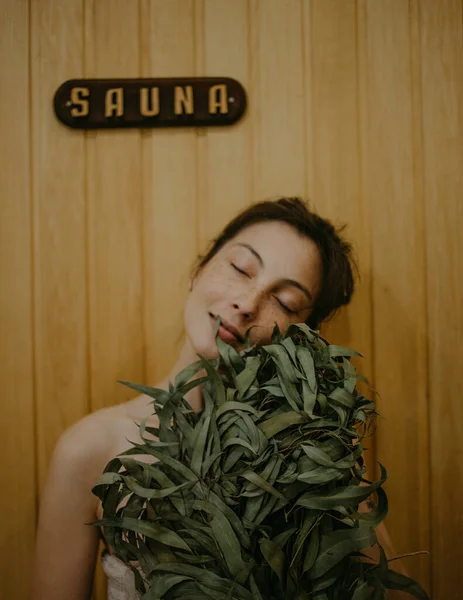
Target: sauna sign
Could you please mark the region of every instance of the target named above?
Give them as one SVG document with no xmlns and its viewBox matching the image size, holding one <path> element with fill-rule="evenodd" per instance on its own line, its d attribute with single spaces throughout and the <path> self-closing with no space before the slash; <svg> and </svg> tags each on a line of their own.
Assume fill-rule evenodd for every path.
<svg viewBox="0 0 463 600">
<path fill-rule="evenodd" d="M 55 93 L 54 102 L 55 112 L 60 121 L 72 128 L 91 129 L 97 128 L 215 126 L 231 125 L 241 118 L 246 108 L 246 94 L 240 83 L 234 79 L 223 77 L 212 78 L 105 79 L 91 79 L 69 80 L 62 84 Z"/>
</svg>

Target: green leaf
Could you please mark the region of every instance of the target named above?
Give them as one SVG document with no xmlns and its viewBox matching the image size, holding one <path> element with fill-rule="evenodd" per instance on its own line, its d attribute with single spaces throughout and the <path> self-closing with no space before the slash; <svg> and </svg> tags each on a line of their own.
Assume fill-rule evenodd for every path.
<svg viewBox="0 0 463 600">
<path fill-rule="evenodd" d="M 127 486 L 130 490 L 134 492 L 140 497 L 150 499 L 160 499 L 173 494 L 178 491 L 192 485 L 192 482 L 186 482 L 182 484 L 167 488 L 161 489 L 146 488 L 138 484 L 135 478 L 128 476 L 124 476 L 124 480 Z"/>
<path fill-rule="evenodd" d="M 294 411 L 298 411 L 302 403 L 296 387 L 292 381 L 288 378 L 286 378 L 278 371 L 278 377 L 281 389 L 284 393 L 286 399 L 291 407 Z"/>
<path fill-rule="evenodd" d="M 203 368 L 203 366 L 200 360 L 199 360 L 189 365 L 178 373 L 175 378 L 175 388 L 180 388 L 183 386 Z"/>
<path fill-rule="evenodd" d="M 291 382 L 297 382 L 297 377 L 295 368 L 291 362 L 290 358 L 286 349 L 283 345 L 279 344 L 274 344 L 261 347 L 270 355 L 277 366 L 278 370 L 284 378 L 289 380 Z"/>
<path fill-rule="evenodd" d="M 256 583 L 253 575 L 251 573 L 250 580 L 250 586 L 252 595 L 254 599 L 255 600 L 264 600 L 261 595 Z"/>
<path fill-rule="evenodd" d="M 297 476 L 297 480 L 310 484 L 316 484 L 327 483 L 331 481 L 335 481 L 339 480 L 343 476 L 342 472 L 336 469 L 331 469 L 321 466 L 314 469 L 305 472 Z"/>
<path fill-rule="evenodd" d="M 324 510 L 328 510 L 337 506 L 343 506 L 348 507 L 356 505 L 364 500 L 386 481 L 386 471 L 381 464 L 381 480 L 369 485 L 361 486 L 355 486 L 351 485 L 334 490 L 330 492 L 312 493 L 308 493 L 301 496 L 296 502 L 296 504 L 307 508 L 311 508 Z"/>
<path fill-rule="evenodd" d="M 250 443 L 240 438 L 234 437 L 229 439 L 222 446 L 223 450 L 224 450 L 230 446 L 237 445 L 239 445 L 249 450 L 254 454 L 256 454 L 256 450 L 252 447 Z"/>
<path fill-rule="evenodd" d="M 274 436 L 281 431 L 291 426 L 304 423 L 306 419 L 302 413 L 290 411 L 270 418 L 258 425 L 268 439 Z"/>
<path fill-rule="evenodd" d="M 167 455 L 162 451 L 152 447 L 139 445 L 134 442 L 129 442 L 137 449 L 142 450 L 141 454 L 150 454 L 157 458 L 169 467 L 178 472 L 180 476 L 190 481 L 197 481 L 198 479 L 194 472 L 177 460 Z M 120 456 L 123 456 L 133 454 L 133 449 L 130 449 L 121 453 Z"/>
<path fill-rule="evenodd" d="M 286 500 L 285 496 L 271 485 L 264 479 L 256 473 L 252 471 L 247 471 L 241 475 L 241 476 L 257 486 L 261 488 L 272 495 L 282 500 Z"/>
<path fill-rule="evenodd" d="M 113 484 L 124 481 L 123 480 L 123 478 L 121 474 L 113 472 L 106 472 L 101 475 L 99 479 L 92 491 L 94 490 L 96 486 Z"/>
<path fill-rule="evenodd" d="M 286 544 L 294 533 L 298 531 L 296 527 L 292 527 L 283 531 L 274 538 L 273 541 L 279 548 L 283 549 Z"/>
<path fill-rule="evenodd" d="M 244 563 L 241 557 L 241 547 L 237 537 L 231 525 L 227 519 L 218 508 L 207 502 L 196 500 L 193 505 L 195 509 L 204 511 L 212 515 L 213 517 L 210 523 L 214 536 L 222 552 L 230 572 L 235 578 L 245 567 Z"/>
<path fill-rule="evenodd" d="M 156 578 L 154 584 L 149 593 L 143 596 L 143 600 L 160 600 L 174 587 L 180 583 L 186 581 L 190 581 L 193 579 L 191 577 L 184 575 L 178 575 L 168 574 Z"/>
<path fill-rule="evenodd" d="M 355 405 L 355 401 L 351 393 L 350 393 L 345 389 L 340 387 L 336 387 L 327 397 L 342 405 L 348 408 L 353 408 Z"/>
<path fill-rule="evenodd" d="M 226 398 L 226 394 L 223 381 L 222 380 L 217 372 L 210 362 L 202 358 L 201 359 L 202 366 L 206 369 L 209 381 L 206 383 L 210 384 L 212 391 L 212 396 L 217 406 L 221 406 L 225 402 Z"/>
<path fill-rule="evenodd" d="M 369 591 L 369 586 L 367 581 L 363 581 L 359 580 L 355 588 L 354 593 L 352 597 L 352 600 L 368 600 L 370 596 Z"/>
<path fill-rule="evenodd" d="M 200 431 L 197 437 L 193 450 L 191 461 L 192 470 L 200 477 L 203 460 L 204 452 L 206 444 L 209 431 L 209 427 L 211 419 L 211 416 L 207 416 L 202 423 L 200 421 Z"/>
<path fill-rule="evenodd" d="M 329 345 L 328 347 L 329 355 L 334 358 L 335 357 L 349 357 L 353 356 L 362 357 L 364 356 L 359 353 L 351 349 L 344 347 L 336 345 Z"/>
<path fill-rule="evenodd" d="M 320 535 L 318 529 L 314 529 L 310 537 L 306 553 L 304 560 L 302 569 L 302 573 L 309 571 L 313 567 L 316 562 L 317 557 L 319 552 L 320 540 Z"/>
<path fill-rule="evenodd" d="M 296 351 L 298 360 L 301 367 L 306 378 L 311 393 L 316 397 L 318 387 L 317 382 L 315 370 L 315 366 L 312 354 L 308 348 L 303 346 L 298 346 Z"/>
<path fill-rule="evenodd" d="M 364 524 L 371 527 L 376 528 L 385 518 L 388 512 L 388 501 L 386 493 L 380 486 L 376 491 L 377 497 L 377 503 L 376 507 L 368 512 L 358 512 L 357 517 L 362 525 Z"/>
<path fill-rule="evenodd" d="M 225 412 L 231 411 L 243 411 L 248 412 L 252 414 L 257 418 L 259 415 L 255 408 L 242 402 L 232 401 L 226 401 L 216 412 L 216 416 L 218 420 Z"/>
<path fill-rule="evenodd" d="M 230 581 L 220 577 L 211 571 L 190 565 L 186 565 L 173 563 L 161 563 L 156 566 L 154 571 L 159 572 L 164 572 L 175 573 L 188 576 L 197 581 L 214 589 L 219 592 L 227 592 L 230 587 Z M 252 594 L 240 585 L 235 584 L 237 590 L 240 594 L 241 600 L 253 600 Z M 192 596 L 187 596 L 189 600 Z"/>
<path fill-rule="evenodd" d="M 107 526 L 116 527 L 138 533 L 163 543 L 168 546 L 185 550 L 190 552 L 191 550 L 187 544 L 174 532 L 156 523 L 141 520 L 129 517 L 115 517 L 102 519 L 92 523 L 98 526 Z"/>
<path fill-rule="evenodd" d="M 389 569 L 387 576 L 385 584 L 388 589 L 402 590 L 420 600 L 429 600 L 428 596 L 424 590 L 417 582 L 407 576 Z"/>
<path fill-rule="evenodd" d="M 245 367 L 241 372 L 236 378 L 236 386 L 238 390 L 239 394 L 239 398 L 243 398 L 244 395 L 256 379 L 257 373 L 261 365 L 261 361 L 259 356 L 248 356 L 246 359 L 246 363 Z"/>
<path fill-rule="evenodd" d="M 349 554 L 371 546 L 376 542 L 376 535 L 372 528 L 362 527 L 335 531 L 329 533 L 322 537 L 319 554 L 314 566 L 310 572 L 310 576 L 313 580 L 324 575 Z"/>
<path fill-rule="evenodd" d="M 162 389 L 131 383 L 126 381 L 118 380 L 118 382 L 140 393 L 148 396 L 156 400 L 161 405 L 165 404 L 171 396 L 167 391 Z"/>
<path fill-rule="evenodd" d="M 301 445 L 302 449 L 303 449 L 307 456 L 320 465 L 331 468 L 336 468 L 336 465 L 326 453 L 322 450 L 320 448 L 309 445 Z"/>
<path fill-rule="evenodd" d="M 276 573 L 282 583 L 283 575 L 283 571 L 285 563 L 285 555 L 281 548 L 269 539 L 263 538 L 259 540 L 259 542 L 261 551 L 265 559 L 274 572 Z"/>
<path fill-rule="evenodd" d="M 297 360 L 296 347 L 293 341 L 290 337 L 286 337 L 281 343 L 286 349 L 292 360 L 295 366 L 297 365 Z"/>
<path fill-rule="evenodd" d="M 208 492 L 208 497 L 209 503 L 215 507 L 228 519 L 240 541 L 241 545 L 246 549 L 248 549 L 250 545 L 250 538 L 244 527 L 243 523 L 237 514 L 216 494 L 210 490 Z"/>
</svg>

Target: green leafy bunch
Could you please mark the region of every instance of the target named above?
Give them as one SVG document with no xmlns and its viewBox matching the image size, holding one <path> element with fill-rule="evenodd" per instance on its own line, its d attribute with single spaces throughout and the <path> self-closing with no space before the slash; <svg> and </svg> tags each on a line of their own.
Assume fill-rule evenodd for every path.
<svg viewBox="0 0 463 600">
<path fill-rule="evenodd" d="M 160 427 L 148 427 L 145 419 L 140 425 L 141 441 L 109 462 L 93 491 L 102 501 L 103 518 L 91 524 L 104 526 L 105 538 L 115 555 L 131 567 L 143 599 L 224 600 L 313 600 L 384 598 L 386 588 L 403 589 L 418 598 L 428 598 L 416 582 L 390 569 L 384 552 L 379 545 L 379 564 L 366 557 L 361 551 L 378 543 L 374 529 L 387 514 L 387 496 L 382 487 L 387 475 L 383 465 L 379 481 L 366 481 L 362 440 L 369 434 L 376 417 L 375 403 L 357 391 L 358 373 L 349 358 L 361 355 L 349 349 L 330 344 L 304 324 L 291 324 L 283 335 L 276 325 L 269 345 L 251 347 L 247 335 L 245 349 L 239 353 L 217 336 L 220 317 L 214 326 L 220 357 L 209 361 L 202 358 L 179 373 L 169 391 L 126 383 L 132 388 L 152 397 Z M 185 399 L 185 394 L 197 385 L 203 385 L 204 410 L 196 414 Z M 359 512 L 359 504 L 374 497 L 367 512 Z"/>
</svg>

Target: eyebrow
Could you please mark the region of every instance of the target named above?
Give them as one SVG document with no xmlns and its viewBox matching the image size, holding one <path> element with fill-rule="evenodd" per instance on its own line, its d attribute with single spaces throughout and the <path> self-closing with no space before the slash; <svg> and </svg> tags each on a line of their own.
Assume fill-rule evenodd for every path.
<svg viewBox="0 0 463 600">
<path fill-rule="evenodd" d="M 297 281 L 292 279 L 285 278 L 278 281 L 281 286 L 286 285 L 290 285 L 295 287 L 302 291 L 306 295 L 310 302 L 313 302 L 313 298 L 311 293 L 307 288 Z M 258 259 L 259 263 L 262 268 L 265 266 L 262 258 L 258 252 L 254 248 L 248 244 L 244 243 L 237 243 L 236 246 L 241 246 L 246 248 Z"/>
</svg>

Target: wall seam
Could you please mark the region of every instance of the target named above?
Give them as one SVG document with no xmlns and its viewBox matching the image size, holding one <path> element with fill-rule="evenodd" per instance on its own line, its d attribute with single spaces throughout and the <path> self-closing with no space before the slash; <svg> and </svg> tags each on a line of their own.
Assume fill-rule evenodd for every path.
<svg viewBox="0 0 463 600">
<path fill-rule="evenodd" d="M 93 408 L 92 401 L 92 369 L 91 318 L 90 314 L 91 310 L 90 258 L 89 235 L 89 192 L 88 169 L 88 146 L 89 144 L 88 131 L 84 129 L 83 150 L 84 154 L 83 161 L 84 195 L 84 255 L 85 267 L 86 295 L 85 302 L 86 306 L 85 315 L 86 337 L 87 388 L 87 409 L 90 414 Z M 86 49 L 86 35 L 87 4 L 86 0 L 82 0 L 82 66 L 84 77 L 88 76 L 87 70 Z"/>
<path fill-rule="evenodd" d="M 418 215 L 421 232 L 418 242 L 420 255 L 423 259 L 422 306 L 425 316 L 424 337 L 425 401 L 427 446 L 428 450 L 427 457 L 428 504 L 429 518 L 431 513 L 433 491 L 430 484 L 432 468 L 431 462 L 432 454 L 429 450 L 431 438 L 431 421 L 430 376 L 429 370 L 430 366 L 429 331 L 429 306 L 427 293 L 428 285 L 426 231 L 426 191 L 424 179 L 425 167 L 425 158 L 423 106 L 422 67 L 420 15 L 419 3 L 415 0 L 409 0 L 410 63 L 410 68 L 412 79 L 411 93 L 412 97 L 412 103 L 411 110 L 413 115 L 417 114 L 416 118 L 412 120 L 412 141 L 417 143 L 412 144 L 420 149 L 417 156 L 416 151 L 412 152 L 415 205 L 415 219 Z M 417 44 L 416 53 L 414 57 L 412 45 L 415 40 L 413 34 L 413 15 L 416 19 L 416 29 L 415 33 Z M 427 536 L 430 550 L 432 551 L 432 522 L 430 518 L 429 531 Z M 431 562 L 429 573 L 429 581 L 430 589 L 433 590 L 433 571 Z"/>
<path fill-rule="evenodd" d="M 35 287 L 36 283 L 34 258 L 36 237 L 35 232 L 34 174 L 33 151 L 33 124 L 32 95 L 33 85 L 32 66 L 33 62 L 32 35 L 32 7 L 31 0 L 29 0 L 27 4 L 28 33 L 27 31 L 28 43 L 28 118 L 29 124 L 28 138 L 29 144 L 28 159 L 29 181 L 29 208 L 30 250 L 30 292 L 31 338 L 32 396 L 33 413 L 34 455 L 34 485 L 35 491 L 34 516 L 35 524 L 37 529 L 40 503 L 39 476 L 39 412 L 37 402 L 38 398 L 37 387 L 36 342 L 36 292 Z"/>
<path fill-rule="evenodd" d="M 140 302 L 142 337 L 142 377 L 145 384 L 149 385 L 148 376 L 148 361 L 147 350 L 148 346 L 147 337 L 146 314 L 146 283 L 145 279 L 146 273 L 146 241 L 145 236 L 146 232 L 144 226 L 146 210 L 146 192 L 144 152 L 144 136 L 143 129 L 139 129 L 139 160 L 141 172 L 140 181 L 139 220 L 139 231 L 140 245 L 139 249 L 140 271 Z M 142 13 L 143 11 L 142 0 L 138 0 L 137 6 L 138 10 L 138 35 L 139 41 L 138 50 L 139 54 L 138 59 L 138 77 L 145 77 L 143 56 L 144 38 L 145 29 L 143 28 Z"/>
<path fill-rule="evenodd" d="M 426 234 L 426 205 L 425 201 L 426 189 L 424 183 L 424 133 L 423 110 L 423 90 L 421 72 L 421 40 L 419 2 L 415 0 L 409 0 L 409 14 L 410 58 L 412 115 L 416 115 L 412 120 L 412 141 L 414 150 L 412 154 L 413 166 L 413 178 L 415 202 L 415 219 L 417 218 L 419 225 L 418 251 L 423 261 L 423 278 L 421 284 L 422 300 L 422 307 L 425 317 L 425 322 L 423 331 L 425 382 L 425 400 L 427 456 L 427 474 L 428 488 L 427 498 L 429 517 L 431 513 L 432 500 L 431 471 L 431 451 L 430 453 L 431 428 L 430 409 L 431 409 L 429 368 L 430 364 L 429 341 L 429 306 L 427 294 L 428 284 Z M 427 536 L 430 550 L 432 547 L 432 523 L 430 522 Z M 429 571 L 430 588 L 432 589 L 432 567 Z M 416 19 L 416 29 L 414 32 L 413 21 L 413 15 Z M 417 43 L 415 53 L 412 46 L 416 39 Z"/>
<path fill-rule="evenodd" d="M 368 75 L 367 42 L 367 4 L 362 0 L 356 0 L 355 4 L 356 38 L 357 101 L 358 129 L 357 141 L 358 147 L 358 169 L 360 201 L 367 225 L 368 239 L 368 256 L 369 282 L 368 293 L 370 310 L 369 315 L 369 342 L 371 378 L 371 385 L 374 398 L 377 402 L 375 387 L 376 378 L 375 357 L 374 279 L 373 270 L 373 247 L 371 229 L 372 224 L 370 207 L 366 210 L 368 199 L 368 180 L 365 174 L 365 156 L 367 155 L 368 137 Z M 374 434 L 371 439 L 372 462 L 372 472 L 368 475 L 373 479 L 378 479 L 378 472 L 376 460 L 377 456 L 377 438 Z M 360 33 L 364 35 L 363 56 L 360 55 Z M 364 18 L 363 26 L 360 32 L 360 18 Z M 367 122 L 365 127 L 363 123 L 364 118 Z M 362 17 L 360 14 L 362 4 Z"/>
</svg>

